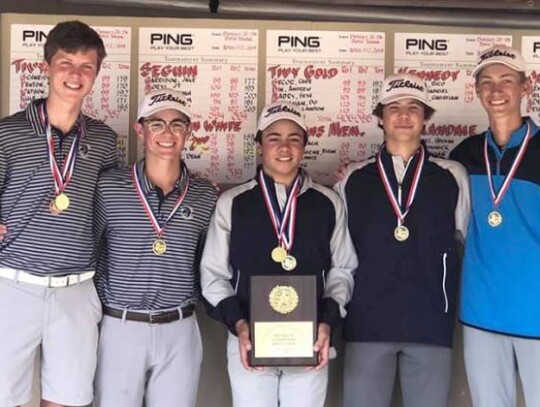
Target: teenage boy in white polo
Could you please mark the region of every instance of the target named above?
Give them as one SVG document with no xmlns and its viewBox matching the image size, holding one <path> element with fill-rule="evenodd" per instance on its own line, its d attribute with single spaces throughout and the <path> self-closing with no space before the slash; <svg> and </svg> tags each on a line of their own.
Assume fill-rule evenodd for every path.
<svg viewBox="0 0 540 407">
<path fill-rule="evenodd" d="M 519 371 L 527 407 L 540 406 L 540 231 L 540 144 L 539 129 L 530 118 L 521 116 L 521 102 L 526 95 L 528 86 L 525 61 L 517 50 L 496 45 L 482 53 L 474 73 L 477 95 L 488 116 L 489 126 L 486 132 L 466 139 L 452 151 L 451 157 L 464 165 L 469 172 L 472 190 L 472 215 L 464 258 L 460 318 L 464 325 L 464 358 L 474 407 L 511 407 L 517 405 L 516 371 Z"/>
<path fill-rule="evenodd" d="M 92 227 L 94 189 L 100 172 L 106 168 L 116 166 L 116 135 L 109 127 L 81 113 L 82 101 L 91 90 L 105 55 L 104 45 L 97 33 L 84 23 L 72 21 L 57 24 L 49 33 L 44 47 L 45 67 L 49 82 L 49 93 L 46 99 L 33 101 L 26 109 L 0 121 L 0 221 L 8 228 L 0 249 L 0 407 L 13 407 L 30 401 L 35 353 L 41 347 L 41 393 L 43 407 L 88 405 L 93 399 L 92 382 L 95 370 L 98 333 L 98 323 L 101 318 L 101 309 L 92 279 L 95 267 Z"/>
<path fill-rule="evenodd" d="M 139 107 L 138 120 L 134 127 L 145 148 L 145 157 L 129 168 L 117 168 L 103 173 L 99 180 L 95 205 L 95 234 L 100 243 L 97 284 L 104 315 L 101 325 L 96 378 L 96 407 L 161 407 L 172 406 L 195 407 L 202 356 L 202 345 L 194 308 L 200 297 L 198 266 L 206 232 L 217 197 L 214 187 L 208 182 L 191 175 L 181 156 L 184 145 L 191 133 L 191 115 L 188 103 L 180 92 L 163 88 L 147 94 Z"/>
<path fill-rule="evenodd" d="M 384 81 L 378 104 L 373 112 L 384 131 L 384 142 L 376 156 L 360 163 L 349 166 L 346 177 L 335 187 L 346 203 L 349 229 L 359 257 L 359 264 L 354 291 L 344 325 L 345 342 L 344 407 L 390 407 L 396 371 L 399 375 L 404 407 L 447 407 L 450 389 L 452 345 L 458 284 L 459 264 L 456 237 L 463 241 L 469 217 L 469 189 L 466 171 L 459 163 L 431 156 L 421 140 L 422 130 L 435 111 L 429 102 L 427 85 L 417 76 L 406 75 L 391 75 Z"/>
<path fill-rule="evenodd" d="M 300 167 L 307 139 L 307 129 L 303 116 L 295 106 L 280 101 L 264 107 L 259 120 L 256 139 L 262 164 L 253 180 L 227 191 L 220 197 L 209 229 L 201 266 L 201 283 L 204 296 L 215 309 L 215 313 L 227 326 L 230 331 L 228 342 L 228 368 L 232 389 L 234 407 L 323 407 L 326 395 L 331 328 L 339 322 L 352 292 L 353 276 L 357 261 L 347 228 L 343 203 L 333 191 L 313 182 Z M 276 367 L 254 368 L 248 363 L 248 352 L 251 348 L 249 325 L 249 275 L 286 275 L 290 273 L 317 276 L 318 313 L 318 334 L 313 349 L 319 353 L 318 365 L 310 370 L 303 367 Z M 272 219 L 280 219 L 277 226 Z"/>
</svg>

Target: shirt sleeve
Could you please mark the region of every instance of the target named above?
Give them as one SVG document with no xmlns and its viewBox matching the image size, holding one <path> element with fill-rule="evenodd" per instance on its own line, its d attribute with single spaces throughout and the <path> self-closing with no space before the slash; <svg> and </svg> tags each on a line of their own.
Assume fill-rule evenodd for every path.
<svg viewBox="0 0 540 407">
<path fill-rule="evenodd" d="M 229 261 L 232 202 L 232 195 L 226 192 L 218 199 L 215 211 L 210 222 L 200 266 L 201 276 L 201 287 L 203 296 L 213 309 L 210 313 L 211 316 L 224 322 L 232 333 L 236 333 L 234 326 L 239 319 L 247 319 L 247 312 L 241 304 L 232 285 L 233 271 Z"/>
<path fill-rule="evenodd" d="M 93 231 L 94 241 L 99 244 L 106 228 L 107 220 L 106 207 L 103 194 L 102 178 L 101 176 L 97 183 L 96 191 L 94 195 L 94 206 L 93 227 Z"/>
<path fill-rule="evenodd" d="M 346 316 L 345 306 L 350 300 L 352 295 L 354 284 L 354 275 L 358 265 L 358 261 L 356 253 L 348 228 L 344 205 L 340 198 L 336 196 L 334 203 L 336 212 L 336 221 L 335 228 L 330 243 L 330 247 L 332 255 L 332 266 L 328 274 L 326 283 L 324 296 L 332 298 L 339 304 L 340 308 L 341 317 Z"/>
<path fill-rule="evenodd" d="M 345 206 L 342 200 L 334 191 L 328 190 L 329 194 L 327 194 L 334 206 L 335 214 L 335 226 L 330 240 L 331 262 L 331 267 L 329 271 L 326 275 L 325 287 L 323 295 L 322 312 L 319 318 L 321 322 L 326 322 L 333 327 L 342 318 L 346 317 L 346 311 L 345 307 L 351 299 L 354 286 L 354 276 L 358 263 L 356 252 L 348 229 Z"/>
<path fill-rule="evenodd" d="M 452 171 L 458 185 L 459 191 L 458 201 L 456 207 L 455 213 L 456 237 L 461 243 L 464 243 L 466 238 L 471 212 L 471 205 L 470 182 L 466 169 L 460 164 L 456 162 L 455 169 Z"/>
</svg>

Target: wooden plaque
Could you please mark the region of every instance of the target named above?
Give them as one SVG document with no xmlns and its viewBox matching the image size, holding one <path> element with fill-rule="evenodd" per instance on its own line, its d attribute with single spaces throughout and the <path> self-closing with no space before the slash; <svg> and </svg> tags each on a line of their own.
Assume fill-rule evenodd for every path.
<svg viewBox="0 0 540 407">
<path fill-rule="evenodd" d="M 250 363 L 254 366 L 280 366 L 295 365 L 312 366 L 317 364 L 318 360 L 317 355 L 313 350 L 313 346 L 316 340 L 317 330 L 317 312 L 316 275 L 274 275 L 272 276 L 251 276 L 250 285 L 250 321 L 251 339 L 253 347 L 250 357 Z"/>
</svg>

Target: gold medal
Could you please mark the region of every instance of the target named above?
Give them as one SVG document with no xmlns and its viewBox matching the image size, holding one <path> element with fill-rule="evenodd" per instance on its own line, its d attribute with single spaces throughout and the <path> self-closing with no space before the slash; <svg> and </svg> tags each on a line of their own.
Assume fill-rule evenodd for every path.
<svg viewBox="0 0 540 407">
<path fill-rule="evenodd" d="M 283 269 L 287 271 L 291 271 L 295 269 L 297 265 L 297 261 L 295 257 L 291 255 L 286 255 L 285 259 L 281 262 L 282 266 Z"/>
<path fill-rule="evenodd" d="M 288 314 L 295 310 L 299 303 L 299 299 L 297 291 L 291 286 L 281 286 L 279 285 L 274 287 L 271 291 L 269 295 L 269 303 L 273 310 L 281 314 Z"/>
<path fill-rule="evenodd" d="M 273 249 L 271 253 L 271 257 L 274 262 L 280 263 L 284 261 L 287 255 L 286 251 L 283 247 L 279 246 L 278 246 Z"/>
<path fill-rule="evenodd" d="M 496 227 L 500 226 L 503 220 L 501 213 L 495 210 L 493 211 L 491 211 L 488 216 L 488 224 L 492 227 Z"/>
<path fill-rule="evenodd" d="M 152 246 L 153 253 L 159 256 L 164 254 L 166 252 L 167 248 L 166 242 L 162 239 L 159 238 L 155 240 Z"/>
<path fill-rule="evenodd" d="M 404 225 L 400 225 L 394 229 L 394 236 L 397 241 L 402 242 L 406 241 L 409 237 L 410 233 L 408 228 Z"/>
<path fill-rule="evenodd" d="M 49 207 L 49 211 L 54 215 L 58 215 L 62 212 L 56 207 L 54 199 L 50 202 Z"/>
<path fill-rule="evenodd" d="M 54 203 L 57 209 L 61 212 L 62 212 L 68 209 L 70 204 L 70 200 L 68 196 L 64 192 L 60 192 L 54 199 Z"/>
</svg>

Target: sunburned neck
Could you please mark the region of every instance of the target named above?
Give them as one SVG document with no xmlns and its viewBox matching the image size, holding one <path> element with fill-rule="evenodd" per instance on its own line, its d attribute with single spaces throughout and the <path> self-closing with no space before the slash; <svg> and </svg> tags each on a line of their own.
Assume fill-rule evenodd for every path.
<svg viewBox="0 0 540 407">
<path fill-rule="evenodd" d="M 494 119 L 490 120 L 490 129 L 494 140 L 496 144 L 500 147 L 505 146 L 509 141 L 513 133 L 521 127 L 522 123 L 522 119 L 519 115 L 515 117 L 500 119 Z"/>
</svg>

